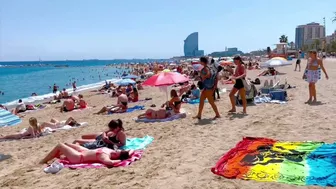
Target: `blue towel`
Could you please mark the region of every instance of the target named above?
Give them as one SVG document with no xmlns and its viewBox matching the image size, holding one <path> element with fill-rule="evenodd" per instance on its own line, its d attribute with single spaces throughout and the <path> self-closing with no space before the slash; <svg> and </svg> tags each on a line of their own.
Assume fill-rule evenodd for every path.
<svg viewBox="0 0 336 189">
<path fill-rule="evenodd" d="M 126 141 L 126 145 L 123 147 L 120 148 L 123 150 L 139 150 L 144 149 L 150 144 L 153 142 L 154 138 L 150 136 L 146 136 L 142 138 L 128 138 Z"/>
<path fill-rule="evenodd" d="M 13 126 L 18 124 L 21 123 L 21 119 L 18 116 L 14 115 L 10 112 L 1 108 L 0 109 L 0 127 L 9 126 Z"/>
<path fill-rule="evenodd" d="M 137 110 L 143 110 L 146 108 L 144 106 L 136 105 L 136 106 L 128 108 L 126 112 L 123 113 L 128 113 L 133 112 Z M 109 114 L 114 114 L 111 112 L 109 112 Z"/>
<path fill-rule="evenodd" d="M 191 104 L 199 104 L 200 103 L 200 99 L 193 99 L 191 100 L 190 100 L 186 103 Z M 204 101 L 207 102 L 207 101 L 208 100 Z"/>
</svg>

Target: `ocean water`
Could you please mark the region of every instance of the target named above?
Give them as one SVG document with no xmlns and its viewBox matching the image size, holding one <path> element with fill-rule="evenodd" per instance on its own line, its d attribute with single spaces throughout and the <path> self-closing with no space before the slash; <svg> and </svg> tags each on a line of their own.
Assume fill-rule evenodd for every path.
<svg viewBox="0 0 336 189">
<path fill-rule="evenodd" d="M 54 83 L 59 86 L 59 90 L 65 88 L 72 93 L 72 82 L 76 80 L 77 86 L 77 91 L 87 90 L 91 88 L 95 88 L 104 84 L 105 80 L 112 81 L 120 79 L 121 75 L 124 71 L 128 71 L 130 69 L 122 68 L 118 65 L 117 67 L 107 66 L 105 65 L 114 64 L 119 64 L 127 62 L 146 62 L 146 60 L 87 60 L 85 61 L 54 61 L 42 62 L 38 61 L 34 62 L 0 62 L 0 104 L 3 104 L 7 106 L 11 106 L 17 103 L 18 99 L 21 99 L 25 102 L 29 102 L 31 103 L 52 97 L 54 95 L 52 92 L 52 87 Z M 37 93 L 38 96 L 31 96 L 32 93 Z M 62 65 L 66 65 L 69 67 L 58 67 Z"/>
</svg>

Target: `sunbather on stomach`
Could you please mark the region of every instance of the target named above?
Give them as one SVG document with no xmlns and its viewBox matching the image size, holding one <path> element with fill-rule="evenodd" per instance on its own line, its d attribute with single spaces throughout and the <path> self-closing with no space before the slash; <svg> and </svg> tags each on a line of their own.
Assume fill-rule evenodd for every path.
<svg viewBox="0 0 336 189">
<path fill-rule="evenodd" d="M 29 120 L 29 122 L 30 126 L 22 132 L 5 136 L 2 136 L 1 134 L 0 140 L 7 139 L 19 139 L 28 138 L 32 138 L 40 136 L 42 132 L 41 129 L 40 125 L 37 121 L 37 119 L 33 117 L 32 116 Z"/>
<path fill-rule="evenodd" d="M 104 143 L 106 143 L 106 147 L 112 147 L 117 146 L 118 148 L 124 146 L 126 143 L 126 135 L 124 132 L 123 124 L 121 120 L 117 119 L 118 120 L 111 120 L 108 125 L 108 130 L 102 133 L 83 135 L 82 134 L 82 139 L 78 139 L 73 142 L 75 144 L 83 145 L 87 143 L 95 142 L 97 140 L 103 140 Z"/>
<path fill-rule="evenodd" d="M 54 149 L 50 151 L 48 155 L 42 160 L 41 159 L 40 164 L 44 164 L 47 163 L 55 158 L 65 159 L 74 164 L 85 163 L 101 163 L 108 166 L 113 166 L 121 161 L 128 159 L 134 152 L 134 151 L 118 151 L 107 148 L 102 148 L 91 150 L 85 148 L 81 146 L 74 144 L 63 143 L 59 143 Z"/>
</svg>

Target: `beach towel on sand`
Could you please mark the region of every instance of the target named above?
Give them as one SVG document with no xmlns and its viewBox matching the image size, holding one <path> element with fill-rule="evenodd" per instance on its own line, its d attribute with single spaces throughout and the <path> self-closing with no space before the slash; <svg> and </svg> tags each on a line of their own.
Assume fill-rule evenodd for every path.
<svg viewBox="0 0 336 189">
<path fill-rule="evenodd" d="M 164 119 L 149 119 L 145 118 L 139 119 L 135 119 L 135 122 L 143 122 L 147 123 L 152 122 L 163 122 L 172 121 L 178 119 L 184 118 L 186 117 L 186 113 L 178 113 L 180 114 L 176 114 Z"/>
<path fill-rule="evenodd" d="M 329 144 L 321 142 L 283 142 L 271 139 L 246 137 L 232 149 L 221 157 L 215 166 L 210 170 L 215 174 L 232 179 L 238 179 L 285 183 L 289 184 L 302 185 L 336 186 L 336 143 L 332 144 Z"/>
<path fill-rule="evenodd" d="M 18 124 L 22 122 L 20 118 L 17 116 L 8 111 L 1 108 L 0 109 L 0 127 L 13 126 Z"/>
<path fill-rule="evenodd" d="M 128 113 L 133 112 L 139 110 L 143 110 L 146 108 L 144 106 L 136 105 L 136 106 L 128 108 L 126 112 L 122 112 L 124 113 Z M 109 115 L 111 114 L 115 114 L 113 113 L 109 113 Z"/>
<path fill-rule="evenodd" d="M 191 99 L 186 102 L 189 104 L 199 104 L 200 103 L 200 99 Z M 208 102 L 206 99 L 205 102 Z"/>
<path fill-rule="evenodd" d="M 127 166 L 131 164 L 133 162 L 137 160 L 141 159 L 143 153 L 142 149 L 144 149 L 150 144 L 153 142 L 154 138 L 150 136 L 146 136 L 142 138 L 131 138 L 127 139 L 126 144 L 125 146 L 120 149 L 127 150 L 136 150 L 129 159 L 123 161 L 115 165 L 115 167 L 122 166 Z M 99 163 L 91 163 L 75 164 L 71 164 L 67 161 L 65 160 L 61 160 L 59 161 L 65 165 L 63 166 L 74 169 L 79 168 L 100 168 L 105 167 L 107 166 Z"/>
</svg>

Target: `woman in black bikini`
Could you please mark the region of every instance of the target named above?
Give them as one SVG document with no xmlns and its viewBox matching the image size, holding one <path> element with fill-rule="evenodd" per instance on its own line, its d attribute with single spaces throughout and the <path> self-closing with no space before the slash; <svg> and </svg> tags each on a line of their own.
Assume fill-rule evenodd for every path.
<svg viewBox="0 0 336 189">
<path fill-rule="evenodd" d="M 95 145 L 91 145 L 88 143 L 93 143 L 97 141 L 98 140 L 103 142 L 105 144 L 102 144 L 102 145 L 112 149 L 116 148 L 120 148 L 126 144 L 126 135 L 124 132 L 123 124 L 121 120 L 119 119 L 117 120 L 111 120 L 109 124 L 108 125 L 109 129 L 106 131 L 102 133 L 96 134 L 92 134 L 84 135 L 83 134 L 82 139 L 75 140 L 73 143 L 82 145 L 91 149 L 93 149 Z"/>
<path fill-rule="evenodd" d="M 171 100 L 163 104 L 162 104 L 161 108 L 167 107 L 166 108 L 166 110 L 172 110 L 173 113 L 180 113 L 181 103 L 182 103 L 181 100 L 178 95 L 176 90 L 174 89 L 172 89 L 170 94 L 171 96 Z"/>
</svg>

